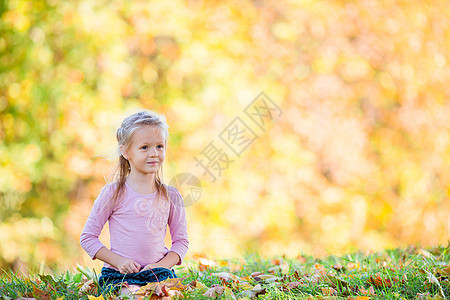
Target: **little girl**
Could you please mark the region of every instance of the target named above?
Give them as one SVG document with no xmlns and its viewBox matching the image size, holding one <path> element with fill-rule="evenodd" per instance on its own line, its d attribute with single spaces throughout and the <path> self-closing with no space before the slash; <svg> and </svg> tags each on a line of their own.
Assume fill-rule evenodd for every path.
<svg viewBox="0 0 450 300">
<path fill-rule="evenodd" d="M 183 200 L 178 190 L 163 183 L 162 174 L 168 135 L 168 126 L 164 117 L 153 112 L 142 111 L 125 118 L 116 134 L 119 147 L 119 160 L 116 169 L 114 182 L 105 186 L 95 201 L 80 238 L 80 244 L 92 259 L 99 259 L 105 263 L 99 281 L 100 287 L 116 287 L 116 283 L 127 282 L 135 289 L 147 283 L 177 277 L 171 268 L 175 265 L 180 265 L 188 249 L 187 228 Z M 109 223 L 111 249 L 107 249 L 98 238 L 107 220 Z M 164 246 L 167 225 L 169 226 L 172 242 L 170 251 Z"/>
</svg>

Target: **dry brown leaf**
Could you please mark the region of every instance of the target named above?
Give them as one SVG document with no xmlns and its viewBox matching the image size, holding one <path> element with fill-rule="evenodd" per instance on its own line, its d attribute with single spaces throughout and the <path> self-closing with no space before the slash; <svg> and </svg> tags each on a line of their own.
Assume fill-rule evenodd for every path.
<svg viewBox="0 0 450 300">
<path fill-rule="evenodd" d="M 93 279 L 91 279 L 83 283 L 79 290 L 79 295 L 81 295 L 83 293 L 93 294 L 93 293 L 97 292 L 97 284 L 94 283 Z"/>
<path fill-rule="evenodd" d="M 187 287 L 186 286 L 182 284 L 182 281 L 188 277 L 190 276 L 188 274 L 187 276 L 180 278 L 169 278 L 161 282 L 162 283 L 167 287 L 171 289 L 182 290 L 183 290 Z"/>
<path fill-rule="evenodd" d="M 330 274 L 327 274 L 329 275 L 319 277 L 324 281 L 333 287 L 348 287 L 349 283 L 348 282 L 344 280 L 334 276 Z"/>
<path fill-rule="evenodd" d="M 268 281 L 272 280 L 277 279 L 279 278 L 273 275 L 267 274 L 261 274 L 256 277 L 258 277 L 263 280 L 270 280 Z"/>
<path fill-rule="evenodd" d="M 323 294 L 323 295 L 328 296 L 335 296 L 339 293 L 333 288 L 331 287 L 322 287 L 321 290 Z"/>
<path fill-rule="evenodd" d="M 202 291 L 202 290 L 206 290 L 209 288 L 206 285 L 201 282 L 197 280 L 194 280 L 188 284 L 187 289 L 196 289 L 196 288 Z"/>
<path fill-rule="evenodd" d="M 377 273 L 375 276 L 371 276 L 368 280 L 369 283 L 374 285 L 378 287 L 391 287 L 392 285 L 392 283 L 390 279 L 386 279 L 381 277 L 381 275 Z"/>
<path fill-rule="evenodd" d="M 36 298 L 41 300 L 50 300 L 51 298 L 48 292 L 44 291 L 40 289 L 35 286 L 33 286 L 33 292 L 29 293 L 26 294 L 25 297 L 19 298 L 20 299 L 36 299 Z M 37 297 L 35 298 L 33 297 Z"/>
<path fill-rule="evenodd" d="M 242 280 L 239 277 L 231 273 L 227 272 L 221 272 L 217 273 L 211 273 L 212 276 L 215 276 L 227 281 L 234 280 Z"/>
<path fill-rule="evenodd" d="M 171 289 L 178 290 L 182 290 L 186 289 L 186 285 L 185 287 L 181 282 L 183 280 L 188 277 L 186 276 L 187 277 L 179 278 L 171 278 L 158 282 L 151 282 L 146 285 L 141 287 L 141 288 L 133 294 L 138 295 L 142 295 L 147 296 L 153 294 L 157 296 L 162 297 L 169 296 L 169 292 L 167 292 Z"/>
<path fill-rule="evenodd" d="M 375 291 L 374 290 L 373 286 L 370 286 L 368 290 L 366 290 L 362 285 L 359 289 L 359 292 L 360 290 L 361 294 L 366 295 L 376 295 Z"/>
<path fill-rule="evenodd" d="M 212 298 L 217 298 L 221 296 L 225 290 L 225 287 L 220 285 L 214 284 L 213 286 L 206 291 L 203 295 L 204 296 Z"/>
<path fill-rule="evenodd" d="M 283 287 L 287 288 L 289 290 L 297 288 L 300 285 L 302 285 L 302 283 L 297 281 L 293 282 L 290 282 L 284 285 Z"/>
<path fill-rule="evenodd" d="M 258 296 L 258 295 L 263 294 L 266 292 L 266 289 L 261 287 L 261 285 L 259 284 L 258 284 L 252 288 L 253 289 L 246 290 L 240 293 L 239 296 L 240 298 L 247 297 L 251 299 L 253 299 Z"/>
</svg>

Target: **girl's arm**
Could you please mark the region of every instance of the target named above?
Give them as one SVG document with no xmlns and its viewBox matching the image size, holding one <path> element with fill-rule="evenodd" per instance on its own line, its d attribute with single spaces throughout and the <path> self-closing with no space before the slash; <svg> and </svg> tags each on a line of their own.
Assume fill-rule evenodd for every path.
<svg viewBox="0 0 450 300">
<path fill-rule="evenodd" d="M 160 267 L 170 269 L 175 265 L 179 263 L 180 261 L 180 257 L 175 252 L 171 251 L 169 251 L 164 257 L 164 258 L 159 261 L 158 262 L 153 264 L 149 264 L 144 267 L 142 271 L 143 271 L 154 268 Z"/>
<path fill-rule="evenodd" d="M 82 247 L 93 260 L 97 258 L 117 268 L 122 274 L 129 273 L 138 272 L 140 268 L 139 264 L 129 259 L 120 256 L 107 249 L 99 240 L 99 236 L 105 224 L 112 213 L 113 209 L 113 206 L 110 200 L 113 191 L 112 187 L 108 185 L 103 188 L 100 194 L 95 201 L 92 209 L 80 237 L 80 243 Z"/>
<path fill-rule="evenodd" d="M 95 254 L 94 258 L 100 259 L 100 260 L 109 264 L 117 268 L 121 274 L 136 273 L 140 271 L 141 265 L 136 262 L 130 259 L 121 256 L 111 251 L 105 247 L 103 247 Z"/>
<path fill-rule="evenodd" d="M 101 248 L 106 247 L 99 241 L 99 236 L 103 228 L 109 217 L 112 213 L 113 208 L 109 200 L 112 194 L 112 190 L 111 186 L 105 186 L 100 193 L 96 200 L 95 200 L 89 216 L 87 219 L 84 227 L 80 237 L 80 244 L 82 247 L 92 259 L 95 259 L 95 255 Z"/>
<path fill-rule="evenodd" d="M 186 217 L 184 202 L 182 197 L 178 190 L 174 187 L 169 187 L 170 209 L 168 221 L 168 224 L 172 241 L 172 243 L 169 253 L 175 254 L 179 258 L 174 264 L 180 265 L 182 261 L 188 250 L 189 243 L 188 239 Z"/>
</svg>

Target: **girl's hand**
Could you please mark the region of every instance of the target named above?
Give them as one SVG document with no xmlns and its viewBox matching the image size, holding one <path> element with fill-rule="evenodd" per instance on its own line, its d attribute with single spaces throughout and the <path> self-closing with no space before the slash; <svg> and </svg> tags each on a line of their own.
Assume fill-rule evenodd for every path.
<svg viewBox="0 0 450 300">
<path fill-rule="evenodd" d="M 120 261 L 117 267 L 120 273 L 122 274 L 126 274 L 135 273 L 139 272 L 139 271 L 141 267 L 138 263 L 130 259 L 124 258 L 124 259 Z"/>
</svg>

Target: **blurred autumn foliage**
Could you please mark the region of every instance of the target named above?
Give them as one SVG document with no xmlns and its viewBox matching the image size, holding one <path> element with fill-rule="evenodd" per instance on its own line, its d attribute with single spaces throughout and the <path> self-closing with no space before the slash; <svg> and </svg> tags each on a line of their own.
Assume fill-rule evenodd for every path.
<svg viewBox="0 0 450 300">
<path fill-rule="evenodd" d="M 55 263 L 70 265 L 75 262 L 90 263 L 78 244 L 79 235 L 93 202 L 110 173 L 115 145 L 115 130 L 127 113 L 138 108 L 150 109 L 166 115 L 170 128 L 169 146 L 164 171 L 165 181 L 182 172 L 196 174 L 202 182 L 202 199 L 187 208 L 191 253 L 203 252 L 208 255 L 233 256 L 256 251 L 263 255 L 305 253 L 319 255 L 344 252 L 350 249 L 375 249 L 413 244 L 429 245 L 445 243 L 450 236 L 450 13 L 447 0 L 426 1 L 380 0 L 341 1 L 284 1 L 270 0 L 240 1 L 180 1 L 59 0 L 14 1 L 0 0 L 0 265 Z M 266 130 L 258 130 L 248 122 L 259 136 L 240 156 L 230 154 L 232 162 L 215 182 L 199 169 L 194 158 L 212 141 L 219 143 L 218 136 L 260 92 L 264 92 L 283 112 Z"/>
</svg>

